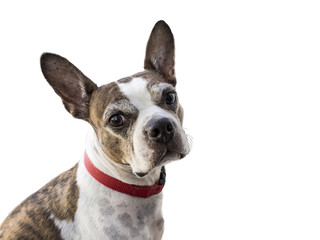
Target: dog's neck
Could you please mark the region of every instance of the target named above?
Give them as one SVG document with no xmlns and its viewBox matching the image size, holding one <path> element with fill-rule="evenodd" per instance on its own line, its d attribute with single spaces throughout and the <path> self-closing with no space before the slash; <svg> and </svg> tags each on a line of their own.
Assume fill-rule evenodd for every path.
<svg viewBox="0 0 320 240">
<path fill-rule="evenodd" d="M 160 172 L 162 168 L 158 167 L 152 170 L 149 174 L 142 178 L 137 177 L 132 171 L 131 167 L 128 165 L 120 164 L 113 161 L 104 153 L 101 147 L 97 137 L 94 131 L 90 130 L 87 136 L 86 145 L 86 151 L 90 159 L 95 167 L 106 174 L 123 182 L 134 185 L 149 186 L 153 185 L 159 181 Z"/>
</svg>

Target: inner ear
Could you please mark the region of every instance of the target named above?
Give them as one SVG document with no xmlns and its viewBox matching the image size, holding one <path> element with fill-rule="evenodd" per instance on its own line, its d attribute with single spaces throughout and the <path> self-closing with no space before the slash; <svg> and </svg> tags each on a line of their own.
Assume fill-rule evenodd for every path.
<svg viewBox="0 0 320 240">
<path fill-rule="evenodd" d="M 144 65 L 145 70 L 151 70 L 156 72 L 163 76 L 166 81 L 174 86 L 176 85 L 175 70 L 174 68 L 175 64 L 174 58 L 175 56 L 174 38 L 170 28 L 162 19 L 156 23 L 151 33 L 147 44 L 145 60 Z"/>
<path fill-rule="evenodd" d="M 94 83 L 87 77 L 77 68 L 70 62 L 66 59 L 58 55 L 49 53 L 46 53 L 41 56 L 41 68 L 44 76 L 55 91 L 61 98 L 66 109 L 76 118 L 82 119 L 88 121 L 89 117 L 89 104 L 92 92 L 97 88 L 97 85 Z"/>
</svg>

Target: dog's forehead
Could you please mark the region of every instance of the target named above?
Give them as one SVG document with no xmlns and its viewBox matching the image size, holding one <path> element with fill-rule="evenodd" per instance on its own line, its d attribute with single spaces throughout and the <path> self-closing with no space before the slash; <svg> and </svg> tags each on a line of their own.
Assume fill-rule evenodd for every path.
<svg viewBox="0 0 320 240">
<path fill-rule="evenodd" d="M 155 74 L 153 74 L 142 72 L 129 77 L 118 80 L 118 81 L 109 83 L 98 88 L 93 95 L 90 102 L 90 115 L 93 122 L 100 121 L 97 119 L 103 119 L 113 113 L 120 109 L 125 112 L 132 112 L 139 111 L 152 105 L 155 105 L 162 100 L 162 95 L 164 90 L 175 90 L 172 85 L 165 82 Z"/>
<path fill-rule="evenodd" d="M 155 81 L 151 81 L 142 77 L 132 77 L 130 81 L 118 81 L 117 83 L 119 88 L 121 92 L 139 111 L 143 109 L 147 108 L 153 105 L 157 102 L 162 98 L 162 94 L 165 89 L 172 89 L 173 87 L 169 84 L 163 82 Z"/>
<path fill-rule="evenodd" d="M 131 81 L 123 83 L 118 83 L 119 89 L 138 110 L 149 107 L 149 106 L 153 105 L 153 103 L 150 92 L 148 91 L 147 82 L 145 79 L 141 78 L 132 78 Z"/>
</svg>

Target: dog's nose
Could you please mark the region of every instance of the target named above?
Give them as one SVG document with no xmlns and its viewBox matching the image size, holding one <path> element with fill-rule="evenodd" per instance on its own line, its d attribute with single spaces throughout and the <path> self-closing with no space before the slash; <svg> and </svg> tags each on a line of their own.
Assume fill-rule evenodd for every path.
<svg viewBox="0 0 320 240">
<path fill-rule="evenodd" d="M 159 142 L 166 143 L 171 140 L 174 135 L 174 126 L 172 122 L 169 118 L 160 118 L 162 119 L 151 120 L 147 123 L 146 130 L 147 135 L 150 140 Z"/>
</svg>

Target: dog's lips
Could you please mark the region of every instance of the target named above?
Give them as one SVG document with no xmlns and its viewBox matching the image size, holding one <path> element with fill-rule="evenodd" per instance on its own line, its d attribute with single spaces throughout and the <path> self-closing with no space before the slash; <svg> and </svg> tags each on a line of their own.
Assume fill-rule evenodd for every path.
<svg viewBox="0 0 320 240">
<path fill-rule="evenodd" d="M 179 160 L 185 157 L 185 154 L 181 153 L 168 150 L 166 150 L 162 156 L 156 161 L 156 166 L 164 165 L 166 163 L 170 161 Z"/>
<path fill-rule="evenodd" d="M 140 178 L 141 178 L 147 175 L 148 173 L 149 172 L 144 173 L 146 172 L 135 172 L 135 176 L 136 175 Z"/>
<path fill-rule="evenodd" d="M 163 166 L 169 162 L 182 159 L 186 156 L 186 154 L 177 152 L 170 151 L 166 149 L 160 157 L 155 162 L 152 168 L 149 170 L 145 172 L 133 172 L 137 177 L 142 178 L 149 174 L 149 173 L 153 168 Z"/>
</svg>

